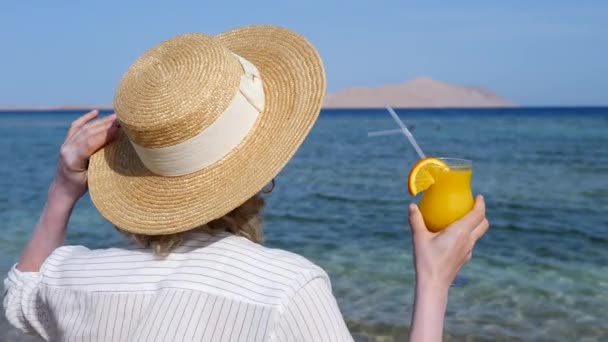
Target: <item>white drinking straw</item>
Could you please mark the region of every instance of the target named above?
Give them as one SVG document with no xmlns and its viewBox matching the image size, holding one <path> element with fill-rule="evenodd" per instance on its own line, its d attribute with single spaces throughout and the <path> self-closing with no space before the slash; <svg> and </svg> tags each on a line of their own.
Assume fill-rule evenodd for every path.
<svg viewBox="0 0 608 342">
<path fill-rule="evenodd" d="M 394 129 L 392 130 L 384 130 L 380 131 L 368 132 L 368 137 L 373 137 L 390 135 L 397 134 L 402 134 L 402 130 L 400 129 Z"/>
<path fill-rule="evenodd" d="M 422 159 L 426 158 L 424 154 L 411 133 L 408 129 L 407 127 L 390 106 L 386 106 L 387 109 L 391 115 L 400 127 L 402 132 L 414 148 L 421 159 Z"/>
</svg>

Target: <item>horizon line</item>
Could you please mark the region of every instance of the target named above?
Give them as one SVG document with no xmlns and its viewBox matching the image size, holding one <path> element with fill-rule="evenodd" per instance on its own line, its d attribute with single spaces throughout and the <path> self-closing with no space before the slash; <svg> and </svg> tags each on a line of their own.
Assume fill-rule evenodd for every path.
<svg viewBox="0 0 608 342">
<path fill-rule="evenodd" d="M 397 110 L 491 110 L 507 110 L 530 109 L 566 108 L 608 108 L 608 104 L 598 105 L 589 105 L 582 104 L 578 105 L 528 105 L 506 106 L 474 106 L 470 107 L 464 106 L 444 106 L 438 107 L 428 106 L 430 107 L 420 106 L 405 107 L 391 106 Z M 59 106 L 46 106 L 34 107 L 21 106 L 17 107 L 0 107 L 0 113 L 13 112 L 73 112 L 97 110 L 101 112 L 109 112 L 113 111 L 113 107 L 103 106 L 69 106 L 65 107 Z M 386 107 L 323 107 L 320 109 L 326 111 L 369 110 L 386 110 Z"/>
</svg>

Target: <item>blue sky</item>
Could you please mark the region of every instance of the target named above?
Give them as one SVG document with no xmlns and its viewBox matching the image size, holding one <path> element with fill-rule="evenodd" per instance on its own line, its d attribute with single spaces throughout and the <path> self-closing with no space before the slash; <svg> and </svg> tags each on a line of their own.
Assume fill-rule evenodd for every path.
<svg viewBox="0 0 608 342">
<path fill-rule="evenodd" d="M 508 99 L 522 105 L 608 105 L 608 1 L 511 0 L 507 1 L 323 1 L 317 0 L 283 1 L 116 1 L 33 1 L 0 1 L 0 106 L 19 105 L 110 104 L 116 85 L 122 74 L 139 55 L 152 46 L 174 35 L 189 32 L 215 34 L 234 27 L 253 24 L 270 24 L 288 27 L 305 35 L 319 50 L 325 62 L 330 92 L 353 86 L 375 86 L 390 83 L 400 83 L 421 75 L 452 83 L 487 87 Z"/>
</svg>

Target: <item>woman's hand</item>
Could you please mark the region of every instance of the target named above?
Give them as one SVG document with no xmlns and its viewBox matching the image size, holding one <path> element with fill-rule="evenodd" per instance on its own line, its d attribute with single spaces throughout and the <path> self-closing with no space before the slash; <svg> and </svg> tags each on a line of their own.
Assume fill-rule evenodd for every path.
<svg viewBox="0 0 608 342">
<path fill-rule="evenodd" d="M 459 271 L 471 258 L 475 244 L 485 233 L 490 226 L 485 214 L 485 202 L 482 196 L 478 196 L 471 212 L 442 231 L 437 233 L 430 232 L 425 225 L 422 215 L 415 204 L 410 205 L 410 215 L 409 219 L 412 232 L 416 277 L 417 281 L 445 288 L 449 288 Z"/>
<path fill-rule="evenodd" d="M 42 264 L 50 254 L 64 243 L 68 223 L 71 212 L 75 204 L 87 191 L 87 171 L 89 157 L 106 144 L 116 138 L 119 126 L 114 115 L 99 120 L 93 121 L 98 115 L 98 111 L 94 110 L 84 115 L 73 122 L 69 130 L 66 138 L 61 148 L 56 176 L 49 190 L 48 198 L 38 223 L 30 240 L 24 249 L 17 267 L 20 271 L 29 272 L 38 272 Z"/>
<path fill-rule="evenodd" d="M 85 114 L 72 123 L 60 151 L 60 156 L 56 176 L 51 187 L 52 196 L 61 197 L 61 200 L 74 203 L 84 195 L 88 189 L 87 184 L 87 169 L 90 156 L 117 137 L 119 125 L 114 114 L 102 119 L 94 120 L 98 115 L 99 111 L 95 110 Z"/>
<path fill-rule="evenodd" d="M 415 297 L 410 334 L 410 341 L 423 342 L 437 342 L 442 340 L 442 333 L 449 288 L 460 270 L 471 258 L 474 245 L 485 233 L 489 227 L 489 223 L 485 215 L 485 203 L 482 196 L 478 196 L 473 209 L 464 217 L 440 232 L 436 233 L 428 231 L 423 219 L 422 215 L 415 204 L 410 205 L 409 215 L 414 251 L 414 261 L 416 273 L 416 284 Z"/>
</svg>

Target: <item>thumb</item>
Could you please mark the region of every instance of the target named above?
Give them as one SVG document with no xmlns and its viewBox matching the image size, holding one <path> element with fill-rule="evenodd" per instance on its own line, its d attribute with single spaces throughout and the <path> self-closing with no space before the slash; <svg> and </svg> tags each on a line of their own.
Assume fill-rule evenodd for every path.
<svg viewBox="0 0 608 342">
<path fill-rule="evenodd" d="M 409 222 L 411 230 L 413 235 L 417 235 L 421 234 L 428 233 L 428 231 L 423 219 L 421 212 L 419 210 L 417 205 L 412 203 L 409 207 Z"/>
</svg>

